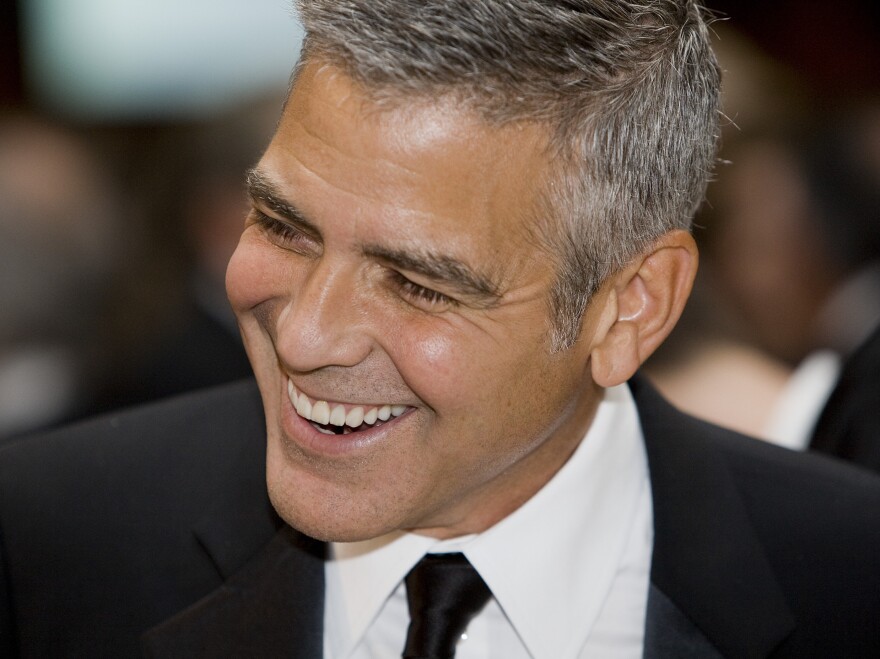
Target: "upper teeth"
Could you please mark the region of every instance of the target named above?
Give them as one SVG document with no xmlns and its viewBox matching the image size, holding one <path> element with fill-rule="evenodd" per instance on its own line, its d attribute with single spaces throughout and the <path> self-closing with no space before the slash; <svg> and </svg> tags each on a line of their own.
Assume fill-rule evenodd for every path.
<svg viewBox="0 0 880 659">
<path fill-rule="evenodd" d="M 390 418 L 402 415 L 407 409 L 406 405 L 352 406 L 347 409 L 345 405 L 337 403 L 329 403 L 323 400 L 313 401 L 304 394 L 297 391 L 292 382 L 288 379 L 288 392 L 290 400 L 298 415 L 310 421 L 320 424 L 326 424 L 356 428 L 365 423 L 371 425 L 378 421 L 386 421 Z"/>
</svg>

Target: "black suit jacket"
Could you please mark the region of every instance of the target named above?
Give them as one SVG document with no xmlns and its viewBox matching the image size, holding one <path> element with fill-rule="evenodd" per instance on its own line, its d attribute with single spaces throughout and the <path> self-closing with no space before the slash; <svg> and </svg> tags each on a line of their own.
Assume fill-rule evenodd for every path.
<svg viewBox="0 0 880 659">
<path fill-rule="evenodd" d="M 810 448 L 834 455 L 880 472 L 880 325 L 870 337 L 845 360 L 837 383 L 821 413 L 813 432 Z"/>
<path fill-rule="evenodd" d="M 323 546 L 282 524 L 269 506 L 264 485 L 264 430 L 259 398 L 254 384 L 247 382 L 112 416 L 9 446 L 0 453 L 0 515 L 3 575 L 0 579 L 0 640 L 5 657 L 126 657 L 144 652 L 153 657 L 322 657 Z M 653 494 L 655 537 L 646 628 L 645 657 L 880 657 L 880 478 L 815 456 L 794 454 L 702 423 L 673 410 L 647 385 L 636 380 L 633 386 L 646 440 Z"/>
</svg>

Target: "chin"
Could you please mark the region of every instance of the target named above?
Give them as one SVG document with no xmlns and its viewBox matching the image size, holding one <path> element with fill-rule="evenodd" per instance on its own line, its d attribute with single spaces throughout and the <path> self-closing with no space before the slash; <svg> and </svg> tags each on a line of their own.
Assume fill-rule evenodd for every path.
<svg viewBox="0 0 880 659">
<path fill-rule="evenodd" d="M 344 496 L 316 498 L 304 492 L 299 492 L 288 482 L 276 483 L 270 475 L 267 481 L 269 498 L 276 512 L 289 526 L 314 539 L 326 542 L 354 542 L 375 538 L 395 530 L 394 525 L 377 519 L 368 513 L 370 509 L 361 499 L 358 506 L 352 499 Z"/>
</svg>

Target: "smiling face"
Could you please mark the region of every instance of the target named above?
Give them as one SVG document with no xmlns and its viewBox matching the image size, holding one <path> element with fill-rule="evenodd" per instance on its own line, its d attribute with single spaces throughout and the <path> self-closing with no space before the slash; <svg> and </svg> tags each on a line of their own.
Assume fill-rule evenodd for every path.
<svg viewBox="0 0 880 659">
<path fill-rule="evenodd" d="M 548 296 L 555 274 L 552 262 L 527 231 L 545 164 L 543 133 L 535 125 L 492 128 L 451 102 L 379 110 L 340 70 L 312 62 L 301 71 L 273 141 L 248 181 L 254 206 L 228 271 L 227 287 L 263 397 L 268 431 L 267 480 L 272 501 L 281 516 L 293 526 L 320 539 L 357 540 L 402 528 L 442 538 L 482 531 L 517 508 L 551 478 L 570 455 L 588 427 L 601 394 L 589 374 L 589 354 L 599 327 L 607 324 L 591 304 L 580 341 L 569 351 L 553 354 L 549 348 Z"/>
</svg>

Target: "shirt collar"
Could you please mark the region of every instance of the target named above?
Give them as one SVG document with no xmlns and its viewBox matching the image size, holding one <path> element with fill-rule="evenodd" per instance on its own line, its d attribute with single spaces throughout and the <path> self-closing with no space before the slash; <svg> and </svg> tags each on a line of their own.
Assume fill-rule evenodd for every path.
<svg viewBox="0 0 880 659">
<path fill-rule="evenodd" d="M 574 656 L 588 637 L 614 580 L 641 493 L 648 484 L 647 464 L 636 407 L 627 386 L 608 388 L 590 429 L 570 459 L 544 487 L 515 512 L 481 534 L 443 541 L 413 534 L 395 533 L 372 540 L 354 543 L 333 543 L 326 570 L 328 605 L 335 615 L 326 620 L 325 638 L 334 640 L 333 656 L 348 656 L 402 579 L 426 552 L 463 552 L 485 580 L 508 619 L 534 657 Z"/>
</svg>

